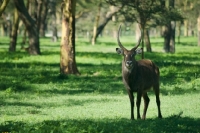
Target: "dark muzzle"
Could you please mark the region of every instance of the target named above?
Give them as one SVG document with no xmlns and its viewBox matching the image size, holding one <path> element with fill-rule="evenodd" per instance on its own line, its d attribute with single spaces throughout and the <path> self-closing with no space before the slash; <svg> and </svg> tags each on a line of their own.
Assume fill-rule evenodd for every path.
<svg viewBox="0 0 200 133">
<path fill-rule="evenodd" d="M 126 61 L 126 66 L 128 69 L 132 68 L 133 64 L 133 62 L 131 61 Z"/>
</svg>

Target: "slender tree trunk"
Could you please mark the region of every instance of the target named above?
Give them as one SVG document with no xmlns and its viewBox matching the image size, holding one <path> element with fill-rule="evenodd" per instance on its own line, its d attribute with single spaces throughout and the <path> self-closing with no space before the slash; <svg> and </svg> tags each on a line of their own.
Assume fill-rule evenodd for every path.
<svg viewBox="0 0 200 133">
<path fill-rule="evenodd" d="M 13 24 L 12 31 L 10 41 L 9 51 L 11 52 L 15 52 L 16 51 L 17 37 L 18 34 L 17 33 L 19 25 L 19 16 L 16 8 L 14 9 Z"/>
<path fill-rule="evenodd" d="M 170 36 L 171 30 L 171 24 L 167 24 L 169 25 L 165 25 L 164 30 L 163 37 L 164 35 L 164 50 L 166 53 L 170 52 L 170 42 L 171 34 Z"/>
<path fill-rule="evenodd" d="M 187 37 L 188 37 L 188 20 L 184 20 L 184 36 Z"/>
<path fill-rule="evenodd" d="M 200 12 L 197 20 L 197 24 L 198 28 L 197 27 L 198 31 L 198 46 L 200 46 Z"/>
<path fill-rule="evenodd" d="M 170 36 L 171 34 L 170 41 L 170 51 L 171 53 L 175 53 L 175 32 L 176 22 L 175 21 L 171 21 L 171 31 Z"/>
<path fill-rule="evenodd" d="M 23 37 L 21 45 L 21 49 L 24 49 L 24 46 L 27 42 L 27 32 L 26 27 L 23 32 Z"/>
<path fill-rule="evenodd" d="M 37 31 L 39 34 L 41 23 L 41 17 L 43 6 L 43 4 L 44 0 L 42 1 L 43 0 L 38 0 L 36 1 L 37 9 L 37 15 L 36 13 L 37 17 L 37 21 L 36 19 L 37 23 L 37 30 L 39 31 Z"/>
<path fill-rule="evenodd" d="M 26 44 L 27 40 L 27 30 L 25 26 L 23 33 L 23 39 L 21 45 L 21 49 L 25 49 L 24 46 Z M 27 0 L 26 7 L 30 15 L 31 12 L 30 9 L 30 0 Z"/>
<path fill-rule="evenodd" d="M 52 27 L 52 34 L 53 32 L 52 36 L 52 40 L 53 42 L 57 42 L 58 38 L 57 32 L 57 28 L 56 25 L 57 27 L 56 22 L 56 17 L 57 19 L 56 14 L 56 13 L 55 11 L 52 15 L 53 20 L 52 24 L 53 22 Z"/>
<path fill-rule="evenodd" d="M 171 21 L 170 24 L 171 22 L 171 28 L 170 37 L 171 35 L 170 40 L 170 51 L 171 53 L 175 53 L 175 37 L 176 23 L 175 21 Z M 170 5 L 168 5 L 172 8 L 174 8 L 175 2 L 175 0 L 170 0 L 170 4 L 169 2 Z"/>
<path fill-rule="evenodd" d="M 175 36 L 176 26 L 176 22 L 174 21 L 169 22 L 171 23 L 171 28 L 170 37 L 171 35 L 170 40 L 170 51 L 171 53 L 175 53 Z M 176 0 L 170 0 L 170 4 L 169 2 L 170 5 L 169 6 L 173 8 L 174 8 L 174 1 Z"/>
<path fill-rule="evenodd" d="M 180 44 L 180 40 L 181 32 L 181 22 L 179 20 L 177 23 L 178 31 L 177 29 L 178 34 L 177 32 L 178 38 L 177 36 L 178 42 L 177 40 L 178 44 Z"/>
<path fill-rule="evenodd" d="M 98 12 L 96 18 L 96 20 L 94 24 L 93 33 L 92 41 L 92 45 L 95 45 L 96 41 L 97 28 L 99 24 L 100 16 L 101 6 L 101 2 L 100 0 L 98 7 Z"/>
<path fill-rule="evenodd" d="M 47 25 L 47 24 L 46 20 L 48 12 L 48 8 L 49 0 L 44 0 L 43 3 L 43 9 L 41 13 L 41 18 L 40 31 L 40 35 L 41 37 L 45 37 L 45 33 Z"/>
<path fill-rule="evenodd" d="M 175 29 L 176 25 L 174 21 L 170 21 L 165 25 L 164 34 L 164 51 L 168 53 L 169 52 L 170 52 L 174 53 L 175 51 Z M 166 6 L 170 11 L 170 8 L 174 8 L 174 0 L 168 0 L 168 4 L 166 4 Z"/>
<path fill-rule="evenodd" d="M 40 52 L 39 36 L 37 27 L 36 22 L 32 19 L 27 10 L 24 4 L 24 1 L 22 0 L 14 0 L 15 5 L 18 11 L 19 15 L 26 27 L 28 33 L 29 41 L 29 49 L 28 47 L 29 54 L 34 55 L 42 54 Z"/>
<path fill-rule="evenodd" d="M 144 29 L 144 39 L 146 44 L 146 48 L 147 52 L 152 52 L 150 40 L 149 36 L 149 32 L 148 29 Z"/>
<path fill-rule="evenodd" d="M 62 75 L 73 74 L 80 74 L 77 68 L 75 57 L 75 12 L 76 0 L 69 0 L 63 2 L 63 13 L 64 17 L 62 21 L 62 30 L 61 47 L 60 64 L 60 72 Z"/>
<path fill-rule="evenodd" d="M 104 18 L 103 22 L 99 25 L 97 29 L 96 38 L 98 37 L 101 32 L 102 32 L 104 28 L 111 19 L 112 19 L 113 15 L 114 15 L 123 7 L 120 7 L 116 9 L 115 7 L 115 10 L 114 10 L 107 12 L 106 16 Z"/>
</svg>

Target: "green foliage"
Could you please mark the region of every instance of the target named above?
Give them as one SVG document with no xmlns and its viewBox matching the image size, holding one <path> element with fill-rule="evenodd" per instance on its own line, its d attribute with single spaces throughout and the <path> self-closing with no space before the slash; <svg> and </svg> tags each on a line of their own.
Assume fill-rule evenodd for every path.
<svg viewBox="0 0 200 133">
<path fill-rule="evenodd" d="M 149 92 L 151 101 L 147 113 L 147 121 L 138 120 L 130 121 L 130 109 L 129 100 L 121 80 L 121 63 L 122 57 L 115 53 L 116 43 L 112 38 L 99 38 L 97 45 L 93 46 L 87 43 L 87 39 L 82 38 L 78 38 L 76 43 L 77 58 L 76 58 L 79 71 L 81 72 L 81 76 L 73 76 L 75 75 L 64 76 L 59 74 L 60 48 L 59 43 L 52 43 L 49 38 L 41 38 L 41 49 L 43 54 L 39 56 L 31 56 L 20 49 L 20 45 L 16 48 L 19 50 L 15 53 L 7 53 L 8 43 L 8 38 L 1 38 L 0 49 L 0 74 L 0 128 L 0 132 L 28 132 L 32 133 L 55 132 L 65 133 L 82 132 L 100 133 L 115 132 L 126 132 L 124 133 L 138 132 L 200 132 L 199 125 L 200 119 L 199 115 L 200 109 L 199 110 L 200 103 L 199 99 L 200 87 L 200 71 L 199 54 L 200 50 L 196 45 L 196 41 L 194 37 L 181 38 L 182 43 L 176 45 L 177 54 L 168 54 L 162 53 L 163 39 L 159 38 L 151 38 L 153 53 L 145 53 L 145 58 L 151 59 L 159 66 L 161 74 L 161 108 L 164 119 L 157 119 L 157 109 L 155 101 L 155 97 L 153 93 Z M 121 40 L 129 50 L 133 45 L 130 40 L 134 40 L 130 37 L 122 37 Z M 140 60 L 140 55 L 136 57 Z M 141 113 L 143 109 L 141 104 Z"/>
</svg>

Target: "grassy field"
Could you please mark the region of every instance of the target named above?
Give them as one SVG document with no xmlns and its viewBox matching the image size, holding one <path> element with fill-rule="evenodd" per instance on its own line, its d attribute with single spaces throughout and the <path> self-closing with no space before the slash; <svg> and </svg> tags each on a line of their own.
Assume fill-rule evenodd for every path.
<svg viewBox="0 0 200 133">
<path fill-rule="evenodd" d="M 41 133 L 107 133 L 126 133 L 145 132 L 149 133 L 174 132 L 200 132 L 200 55 L 199 57 L 200 49 L 197 45 L 196 38 L 191 37 L 181 38 L 181 44 L 176 44 L 176 54 L 167 54 L 162 52 L 163 38 L 151 38 L 153 53 L 145 53 L 145 58 L 151 59 L 159 66 L 161 73 L 161 80 L 160 84 L 161 92 L 161 110 L 163 115 L 163 119 L 157 119 L 157 108 L 153 92 L 149 92 L 150 100 L 150 104 L 147 113 L 147 118 L 145 121 L 141 120 L 130 121 L 130 105 L 128 97 L 121 80 L 121 63 L 122 57 L 116 54 L 115 49 L 117 46 L 116 41 L 111 38 L 99 38 L 97 43 L 94 47 L 89 44 L 87 39 L 77 38 L 76 46 L 77 54 L 77 66 L 82 75 L 78 76 L 71 75 L 69 76 L 59 76 L 60 42 L 55 43 L 51 42 L 49 38 L 42 38 L 40 43 L 42 55 L 38 56 L 31 56 L 24 51 L 20 49 L 20 44 L 16 53 L 8 53 L 9 38 L 0 37 L 0 116 L 0 132 Z M 121 40 L 128 49 L 133 46 L 132 42 L 133 38 L 124 36 Z M 141 108 L 141 114 L 143 109 L 143 102 Z M 18 44 L 21 41 L 19 37 Z M 139 55 L 136 59 L 140 59 Z"/>
</svg>

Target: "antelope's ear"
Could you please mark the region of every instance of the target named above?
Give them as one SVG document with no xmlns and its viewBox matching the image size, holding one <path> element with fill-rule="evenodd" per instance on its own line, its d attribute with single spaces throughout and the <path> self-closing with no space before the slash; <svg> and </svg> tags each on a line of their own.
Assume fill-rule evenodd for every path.
<svg viewBox="0 0 200 133">
<path fill-rule="evenodd" d="M 137 48 L 139 49 L 136 49 L 135 53 L 137 54 L 141 54 L 142 52 L 142 48 Z"/>
<path fill-rule="evenodd" d="M 116 52 L 119 54 L 123 55 L 123 50 L 120 48 L 116 48 Z"/>
</svg>

